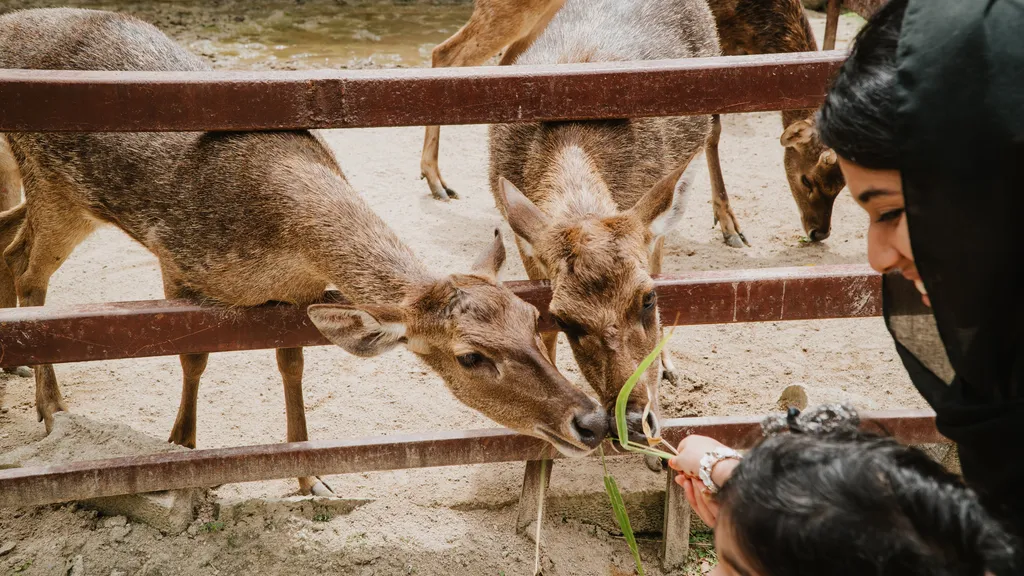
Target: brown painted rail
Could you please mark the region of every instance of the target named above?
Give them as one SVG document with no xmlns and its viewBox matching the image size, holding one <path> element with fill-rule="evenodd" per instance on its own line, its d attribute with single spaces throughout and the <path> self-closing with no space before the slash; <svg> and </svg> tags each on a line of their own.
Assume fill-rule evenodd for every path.
<svg viewBox="0 0 1024 576">
<path fill-rule="evenodd" d="M 816 107 L 822 101 L 829 80 L 844 56 L 840 51 L 635 62 L 559 65 L 346 71 L 198 72 L 115 72 L 0 70 L 0 132 L 51 131 L 160 131 L 310 129 L 516 122 L 520 121 L 593 119 L 765 111 Z"/>
<path fill-rule="evenodd" d="M 503 429 L 427 433 L 355 440 L 306 442 L 213 449 L 82 462 L 60 465 L 0 470 L 0 507 L 28 506 L 98 497 L 193 487 L 215 486 L 227 483 L 287 478 L 320 474 L 339 474 L 430 467 L 519 461 L 561 457 L 546 442 Z M 688 434 L 709 435 L 729 445 L 748 447 L 759 435 L 760 417 L 743 416 L 676 419 L 665 421 L 664 438 L 674 443 Z M 866 421 L 873 421 L 901 441 L 912 444 L 940 443 L 946 441 L 935 429 L 933 412 L 904 410 L 863 414 Z M 605 454 L 614 452 L 609 444 Z"/>
<path fill-rule="evenodd" d="M 302 308 L 283 305 L 228 309 L 199 306 L 182 301 L 139 301 L 80 305 L 72 307 L 39 307 L 0 309 L 0 367 L 142 357 L 192 353 L 323 345 L 329 344 L 312 325 Z M 830 266 L 701 272 L 677 276 L 662 276 L 656 280 L 661 314 L 665 323 L 685 325 L 864 317 L 881 315 L 881 277 L 863 265 Z M 520 296 L 545 312 L 551 296 L 547 282 L 511 282 L 507 283 Z M 542 327 L 548 330 L 555 328 L 545 315 Z"/>
</svg>

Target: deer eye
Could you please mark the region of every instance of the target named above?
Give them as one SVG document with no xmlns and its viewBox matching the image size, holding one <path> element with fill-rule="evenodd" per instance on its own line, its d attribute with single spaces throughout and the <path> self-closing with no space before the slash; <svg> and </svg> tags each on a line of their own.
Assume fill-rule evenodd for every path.
<svg viewBox="0 0 1024 576">
<path fill-rule="evenodd" d="M 655 291 L 651 290 L 644 295 L 642 303 L 643 311 L 648 312 L 654 309 L 657 303 L 657 295 Z"/>
<path fill-rule="evenodd" d="M 811 183 L 809 180 L 805 175 L 801 175 L 801 182 L 803 186 L 809 190 L 813 188 Z"/>
<path fill-rule="evenodd" d="M 557 316 L 552 316 L 558 328 L 570 338 L 579 339 L 586 335 L 586 330 L 581 326 L 573 322 L 568 322 Z"/>
<path fill-rule="evenodd" d="M 474 352 L 475 353 L 468 353 L 457 356 L 457 361 L 465 368 L 470 369 L 478 367 L 483 363 L 484 359 L 482 355 Z"/>
</svg>

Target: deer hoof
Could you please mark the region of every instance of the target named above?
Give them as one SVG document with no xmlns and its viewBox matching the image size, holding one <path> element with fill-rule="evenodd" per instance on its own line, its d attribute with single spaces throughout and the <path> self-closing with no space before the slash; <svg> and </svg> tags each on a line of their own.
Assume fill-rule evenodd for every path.
<svg viewBox="0 0 1024 576">
<path fill-rule="evenodd" d="M 33 376 L 33 372 L 30 368 L 23 366 L 17 366 L 19 367 L 4 368 L 3 371 L 5 373 L 10 374 L 24 378 L 28 378 Z"/>
<path fill-rule="evenodd" d="M 667 461 L 666 461 L 659 457 L 650 455 L 645 455 L 645 463 L 649 470 L 653 472 L 660 473 L 667 468 Z"/>
<path fill-rule="evenodd" d="M 313 477 L 314 482 L 310 490 L 310 493 L 315 496 L 322 497 L 336 497 L 336 495 L 332 489 L 321 479 L 317 477 Z"/>
<path fill-rule="evenodd" d="M 724 240 L 727 245 L 734 248 L 742 248 L 750 245 L 742 233 L 723 233 Z"/>
<path fill-rule="evenodd" d="M 672 370 L 667 369 L 663 369 L 662 374 L 662 379 L 666 381 L 670 384 L 674 386 L 678 385 L 680 380 L 678 375 Z"/>
</svg>

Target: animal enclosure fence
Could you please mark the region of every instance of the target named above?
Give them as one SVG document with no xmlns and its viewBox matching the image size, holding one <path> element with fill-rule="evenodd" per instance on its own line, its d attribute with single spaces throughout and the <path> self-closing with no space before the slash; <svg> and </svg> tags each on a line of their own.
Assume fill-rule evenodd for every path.
<svg viewBox="0 0 1024 576">
<path fill-rule="evenodd" d="M 580 65 L 309 72 L 200 72 L 178 73 L 0 70 L 0 101 L 15 104 L 0 107 L 0 132 L 265 130 L 437 125 L 729 113 L 815 108 L 821 101 L 828 81 L 843 59 L 842 53 L 830 52 Z M 558 458 L 542 440 L 494 429 L 240 447 L 0 470 L 0 507 L 26 506 L 90 498 L 289 477 Z M 227 310 L 177 301 L 146 301 L 0 310 L 0 367 L 328 344 L 301 309 L 282 305 Z M 881 277 L 861 265 L 696 273 L 656 280 L 661 316 L 683 325 L 868 317 L 881 315 Z M 761 417 L 678 418 L 664 422 L 664 436 L 673 443 L 694 432 L 741 446 L 756 434 Z M 928 411 L 890 411 L 865 414 L 903 441 L 922 444 L 943 442 Z M 688 509 L 678 489 L 669 480 L 665 520 L 665 563 L 676 566 L 686 556 Z M 546 311 L 551 294 L 546 282 L 508 282 L 515 293 L 542 310 L 542 330 L 555 329 Z M 828 37 L 833 38 L 840 2 L 830 0 Z M 853 8 L 870 12 L 880 2 L 861 0 Z M 524 495 L 536 479 L 527 473 Z M 324 299 L 339 302 L 341 295 L 328 293 Z"/>
</svg>

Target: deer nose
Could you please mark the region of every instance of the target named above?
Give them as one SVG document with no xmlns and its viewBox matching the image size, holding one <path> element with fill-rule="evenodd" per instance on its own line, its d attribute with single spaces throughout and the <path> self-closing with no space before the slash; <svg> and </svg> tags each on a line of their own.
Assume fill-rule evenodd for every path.
<svg viewBox="0 0 1024 576">
<path fill-rule="evenodd" d="M 582 443 L 591 448 L 597 448 L 601 443 L 605 437 L 608 431 L 608 420 L 606 415 L 603 410 L 596 410 L 585 414 L 575 416 L 572 421 L 572 426 Z"/>
<path fill-rule="evenodd" d="M 822 241 L 826 239 L 830 236 L 830 229 L 821 230 L 819 229 L 814 229 L 809 232 L 809 237 L 813 242 L 817 242 Z"/>
<path fill-rule="evenodd" d="M 635 410 L 629 410 L 627 413 L 627 428 L 630 441 L 637 442 L 647 446 L 647 438 L 644 431 L 643 422 L 643 411 Z M 660 425 L 657 418 L 653 412 L 647 413 L 647 424 L 652 438 L 657 438 L 660 434 Z"/>
</svg>

